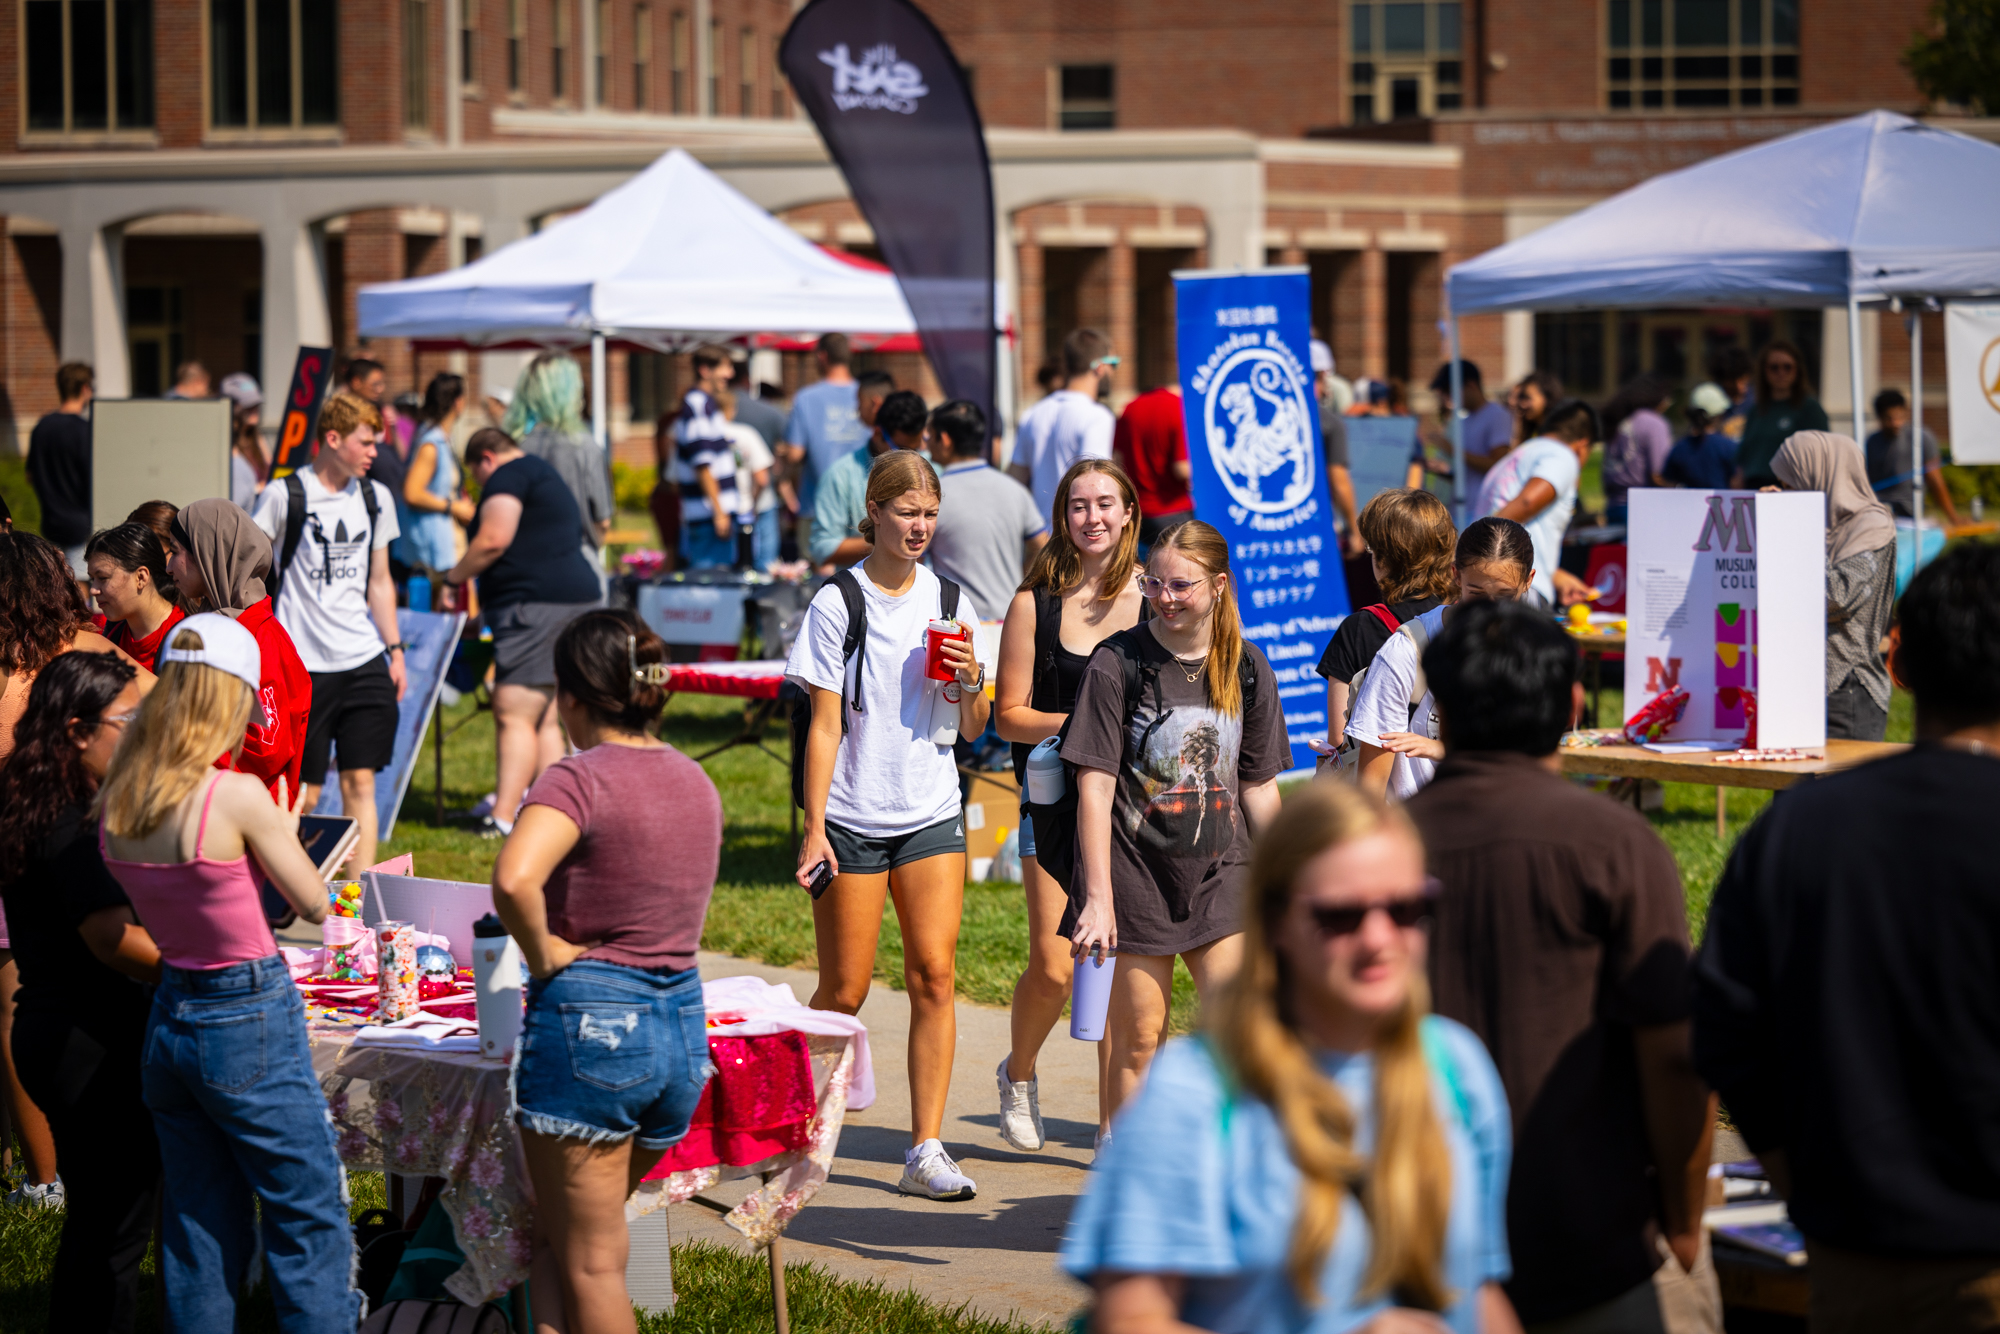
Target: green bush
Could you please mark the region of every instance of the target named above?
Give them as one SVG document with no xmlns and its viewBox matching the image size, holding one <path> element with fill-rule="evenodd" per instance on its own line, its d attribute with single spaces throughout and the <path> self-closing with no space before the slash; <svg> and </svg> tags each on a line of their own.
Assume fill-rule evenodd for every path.
<svg viewBox="0 0 2000 1334">
<path fill-rule="evenodd" d="M 1982 498 L 1986 506 L 2000 514 L 2000 466 L 1982 465 L 1958 465 L 1946 464 L 1943 469 L 1944 480 L 1955 504 L 1963 511 L 1975 495 Z"/>
<path fill-rule="evenodd" d="M 653 467 L 614 462 L 612 467 L 615 504 L 619 511 L 647 512 L 649 498 L 657 483 L 657 470 Z"/>
<path fill-rule="evenodd" d="M 24 459 L 16 457 L 0 457 L 0 492 L 12 516 L 14 528 L 18 531 L 40 534 L 41 516 L 39 501 L 29 482 Z"/>
</svg>

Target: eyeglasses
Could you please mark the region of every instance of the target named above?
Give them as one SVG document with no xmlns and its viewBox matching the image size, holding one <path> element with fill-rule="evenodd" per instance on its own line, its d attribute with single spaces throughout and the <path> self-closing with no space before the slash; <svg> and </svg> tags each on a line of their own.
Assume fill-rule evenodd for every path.
<svg viewBox="0 0 2000 1334">
<path fill-rule="evenodd" d="M 1379 909 L 1399 928 L 1412 929 L 1426 924 L 1432 919 L 1435 900 L 1442 887 L 1438 881 L 1426 878 L 1422 893 L 1416 896 L 1350 906 L 1306 905 L 1307 912 L 1322 935 L 1330 938 L 1355 934 L 1360 930 L 1369 914 Z"/>
<path fill-rule="evenodd" d="M 1147 599 L 1158 599 L 1169 592 L 1174 600 L 1184 600 L 1197 588 L 1205 584 L 1207 580 L 1174 579 L 1166 580 L 1148 575 L 1140 578 L 1139 582 L 1142 593 Z"/>
</svg>

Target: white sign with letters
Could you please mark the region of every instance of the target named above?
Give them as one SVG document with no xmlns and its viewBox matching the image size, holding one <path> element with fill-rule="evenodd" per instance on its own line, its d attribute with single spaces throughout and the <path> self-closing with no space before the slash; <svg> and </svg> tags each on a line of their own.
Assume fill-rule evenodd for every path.
<svg viewBox="0 0 2000 1334">
<path fill-rule="evenodd" d="M 1817 748 L 1825 743 L 1825 499 L 1819 492 L 1772 493 L 1635 488 L 1630 494 L 1624 706 L 1628 719 L 1653 697 L 1678 685 L 1690 693 L 1685 712 L 1662 740 L 1743 742 L 1753 719 L 1759 748 Z"/>
<path fill-rule="evenodd" d="M 1952 458 L 1955 464 L 2000 464 L 2000 303 L 1949 303 L 1945 316 Z"/>
</svg>

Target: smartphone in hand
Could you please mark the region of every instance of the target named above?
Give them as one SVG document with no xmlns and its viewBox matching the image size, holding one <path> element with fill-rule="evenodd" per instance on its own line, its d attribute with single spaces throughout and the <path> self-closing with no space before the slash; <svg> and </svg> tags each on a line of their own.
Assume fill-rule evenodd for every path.
<svg viewBox="0 0 2000 1334">
<path fill-rule="evenodd" d="M 830 885 L 834 875 L 830 860 L 823 860 L 818 866 L 808 886 L 809 895 L 815 900 L 821 897 Z"/>
</svg>

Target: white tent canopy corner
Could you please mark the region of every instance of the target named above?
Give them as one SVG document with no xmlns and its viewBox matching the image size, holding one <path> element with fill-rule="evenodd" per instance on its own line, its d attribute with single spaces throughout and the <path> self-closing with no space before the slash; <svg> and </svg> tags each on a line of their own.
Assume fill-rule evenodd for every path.
<svg viewBox="0 0 2000 1334">
<path fill-rule="evenodd" d="M 1880 109 L 1778 138 L 1664 174 L 1449 270 L 1446 296 L 1453 321 L 1468 313 L 1651 306 L 1847 307 L 1855 437 L 1862 438 L 1859 309 L 1864 303 L 1992 296 L 2000 284 L 2000 146 Z M 1921 395 L 1915 395 L 1916 438 L 1921 441 Z M 1455 466 L 1463 476 L 1462 450 L 1454 428 Z"/>
</svg>

